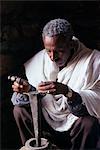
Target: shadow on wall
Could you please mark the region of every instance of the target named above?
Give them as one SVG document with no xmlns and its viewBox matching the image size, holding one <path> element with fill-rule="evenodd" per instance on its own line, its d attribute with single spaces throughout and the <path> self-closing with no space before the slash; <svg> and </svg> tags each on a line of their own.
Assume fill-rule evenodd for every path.
<svg viewBox="0 0 100 150">
<path fill-rule="evenodd" d="M 8 8 L 7 13 L 3 12 L 2 28 L 1 32 L 0 51 L 0 60 L 1 58 L 0 73 L 1 87 L 2 87 L 0 92 L 1 94 L 0 98 L 2 99 L 0 100 L 1 106 L 1 140 L 1 149 L 4 150 L 8 149 L 11 150 L 17 149 L 21 147 L 21 142 L 19 136 L 17 127 L 14 120 L 13 113 L 13 106 L 10 99 L 11 99 L 12 94 L 11 83 L 7 80 L 8 75 L 16 75 L 22 77 L 24 76 L 23 63 L 33 56 L 36 52 L 42 49 L 42 46 L 40 34 L 40 28 L 38 22 L 34 19 L 31 21 L 29 21 L 25 18 L 18 17 L 22 14 L 18 14 L 15 10 L 17 8 L 12 6 L 13 7 L 10 12 Z M 8 3 L 7 7 L 12 7 Z M 5 7 L 5 12 L 6 10 L 6 5 Z"/>
<path fill-rule="evenodd" d="M 37 1 L 31 2 L 33 1 L 2 1 L 2 9 L 0 13 L 2 18 L 0 36 L 0 54 L 1 64 L 0 68 L 1 86 L 1 94 L 2 92 L 1 99 L 1 122 L 2 122 L 1 126 L 2 130 L 1 139 L 2 149 L 12 149 L 16 148 L 20 146 L 20 140 L 18 135 L 12 112 L 13 106 L 10 100 L 12 94 L 11 85 L 6 77 L 10 74 L 21 76 L 24 76 L 23 63 L 33 56 L 37 52 L 43 48 L 43 44 L 41 40 L 41 33 L 42 29 L 46 22 L 52 19 L 60 17 L 67 18 L 70 23 L 71 21 L 76 36 L 90 48 L 95 48 L 100 49 L 100 17 L 99 19 L 100 13 L 100 2 L 84 2 L 78 1 L 72 2 L 68 1 Z"/>
</svg>

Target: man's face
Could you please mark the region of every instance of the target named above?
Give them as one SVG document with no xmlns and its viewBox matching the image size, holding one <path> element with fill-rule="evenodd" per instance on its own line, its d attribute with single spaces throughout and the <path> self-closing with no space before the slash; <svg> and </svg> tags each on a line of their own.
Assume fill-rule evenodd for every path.
<svg viewBox="0 0 100 150">
<path fill-rule="evenodd" d="M 45 49 L 46 49 L 49 56 L 51 60 L 56 62 L 56 63 L 59 67 L 63 67 L 65 64 L 67 60 L 70 55 L 70 41 L 65 39 L 64 37 L 57 36 L 51 37 L 45 36 L 45 38 L 43 40 Z"/>
</svg>

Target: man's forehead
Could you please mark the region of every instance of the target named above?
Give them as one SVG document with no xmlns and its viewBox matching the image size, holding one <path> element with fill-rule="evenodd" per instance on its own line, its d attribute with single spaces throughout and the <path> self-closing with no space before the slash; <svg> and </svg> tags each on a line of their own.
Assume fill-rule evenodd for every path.
<svg viewBox="0 0 100 150">
<path fill-rule="evenodd" d="M 68 44 L 69 44 L 70 40 L 67 38 L 63 36 L 52 36 L 54 37 L 45 36 L 44 41 L 45 44 L 60 45 L 65 44 L 63 45 Z"/>
</svg>

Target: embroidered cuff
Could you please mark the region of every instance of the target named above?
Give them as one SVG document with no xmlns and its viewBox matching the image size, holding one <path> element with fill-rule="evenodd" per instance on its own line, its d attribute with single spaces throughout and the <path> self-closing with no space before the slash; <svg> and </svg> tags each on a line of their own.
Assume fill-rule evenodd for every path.
<svg viewBox="0 0 100 150">
<path fill-rule="evenodd" d="M 70 111 L 75 115 L 79 117 L 82 116 L 88 115 L 89 114 L 85 105 L 83 105 L 81 96 L 77 93 L 73 91 L 73 95 L 70 99 L 69 97 L 67 101 L 68 102 L 69 108 Z"/>
</svg>

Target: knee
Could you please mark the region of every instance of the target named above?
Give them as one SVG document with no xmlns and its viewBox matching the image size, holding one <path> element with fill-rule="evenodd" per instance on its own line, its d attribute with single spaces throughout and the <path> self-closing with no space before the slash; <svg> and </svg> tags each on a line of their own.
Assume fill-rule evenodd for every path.
<svg viewBox="0 0 100 150">
<path fill-rule="evenodd" d="M 82 124 L 86 132 L 87 131 L 88 132 L 92 130 L 93 131 L 94 130 L 95 132 L 95 130 L 99 131 L 99 125 L 98 121 L 95 117 L 89 116 L 83 118 L 83 123 Z"/>
<path fill-rule="evenodd" d="M 16 106 L 14 106 L 13 113 L 15 119 L 18 120 L 21 116 L 23 109 L 22 111 L 22 107 Z"/>
</svg>

